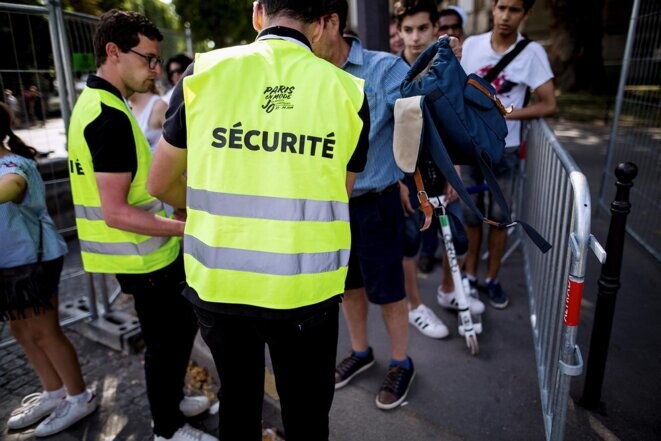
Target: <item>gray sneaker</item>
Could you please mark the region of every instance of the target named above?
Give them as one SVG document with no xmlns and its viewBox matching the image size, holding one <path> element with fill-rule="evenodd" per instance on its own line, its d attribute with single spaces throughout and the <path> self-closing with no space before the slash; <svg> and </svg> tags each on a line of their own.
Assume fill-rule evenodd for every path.
<svg viewBox="0 0 661 441">
<path fill-rule="evenodd" d="M 21 400 L 21 407 L 15 410 L 10 417 L 7 423 L 8 430 L 19 430 L 31 426 L 49 415 L 55 410 L 59 403 L 63 401 L 65 397 L 57 398 L 50 398 L 47 392 L 29 394 Z"/>
<path fill-rule="evenodd" d="M 88 390 L 88 400 L 80 402 L 74 401 L 69 398 L 62 400 L 51 414 L 43 421 L 39 424 L 35 430 L 35 436 L 42 437 L 53 435 L 66 429 L 90 414 L 96 410 L 98 406 L 98 401 L 96 395 L 92 392 Z"/>
</svg>

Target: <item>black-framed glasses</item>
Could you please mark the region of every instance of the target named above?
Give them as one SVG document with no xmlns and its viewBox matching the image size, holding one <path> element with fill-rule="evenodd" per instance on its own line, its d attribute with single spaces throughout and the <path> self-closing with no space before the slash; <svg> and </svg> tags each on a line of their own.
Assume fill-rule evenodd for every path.
<svg viewBox="0 0 661 441">
<path fill-rule="evenodd" d="M 162 58 L 150 55 L 146 55 L 136 51 L 132 49 L 129 49 L 129 51 L 147 60 L 148 65 L 151 70 L 155 69 L 158 64 L 162 66 L 164 62 Z"/>
</svg>

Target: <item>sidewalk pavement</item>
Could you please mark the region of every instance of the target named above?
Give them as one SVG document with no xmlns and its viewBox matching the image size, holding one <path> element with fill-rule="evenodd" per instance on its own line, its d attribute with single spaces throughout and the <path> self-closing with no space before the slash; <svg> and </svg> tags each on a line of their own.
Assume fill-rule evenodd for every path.
<svg viewBox="0 0 661 441">
<path fill-rule="evenodd" d="M 374 403 L 376 393 L 386 371 L 388 358 L 388 340 L 378 308 L 370 308 L 369 332 L 377 364 L 336 393 L 331 415 L 331 441 L 380 441 L 387 440 L 446 441 L 463 440 L 524 441 L 545 439 L 523 270 L 522 252 L 516 251 L 504 264 L 500 279 L 511 296 L 511 305 L 501 312 L 488 306 L 483 318 L 484 332 L 479 337 L 480 353 L 473 358 L 456 332 L 456 316 L 436 305 L 434 294 L 441 275 L 438 266 L 430 275 L 419 279 L 423 299 L 451 328 L 451 337 L 440 341 L 427 338 L 411 328 L 410 353 L 418 371 L 406 403 L 398 409 L 387 412 L 378 410 Z M 658 410 L 661 406 L 661 383 L 657 380 L 661 367 L 661 343 L 658 318 L 661 314 L 661 297 L 657 295 L 661 279 L 658 262 L 627 236 L 621 282 L 602 397 L 604 405 L 598 412 L 589 412 L 573 403 L 581 397 L 584 375 L 573 380 L 565 440 L 658 440 L 661 426 Z M 123 355 L 81 337 L 72 330 L 66 330 L 80 354 L 84 375 L 101 398 L 100 410 L 64 433 L 53 436 L 51 440 L 150 440 L 150 419 L 144 388 L 141 355 Z M 585 174 L 591 187 L 594 208 L 610 127 L 553 120 L 557 136 Z M 31 439 L 32 431 L 6 433 L 7 416 L 24 395 L 38 390 L 38 382 L 17 345 L 0 350 L 0 439 L 11 441 Z M 593 257 L 589 257 L 578 341 L 585 360 L 588 354 L 600 267 Z M 267 395 L 265 401 L 265 421 L 279 427 L 278 404 L 271 382 L 272 377 L 267 375 Z M 592 232 L 605 245 L 609 216 L 601 213 L 593 218 Z M 350 348 L 346 325 L 341 321 L 338 359 L 342 359 Z M 217 418 L 208 416 L 193 423 L 212 429 Z"/>
</svg>

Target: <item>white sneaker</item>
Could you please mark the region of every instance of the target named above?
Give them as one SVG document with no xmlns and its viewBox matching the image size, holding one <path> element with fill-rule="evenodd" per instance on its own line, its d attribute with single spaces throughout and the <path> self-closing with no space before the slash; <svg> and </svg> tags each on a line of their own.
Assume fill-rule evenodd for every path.
<svg viewBox="0 0 661 441">
<path fill-rule="evenodd" d="M 217 438 L 193 427 L 188 424 L 186 424 L 176 431 L 171 438 L 167 438 L 155 435 L 154 441 L 218 441 Z"/>
<path fill-rule="evenodd" d="M 209 399 L 205 396 L 185 396 L 180 403 L 179 408 L 183 415 L 188 418 L 196 416 L 206 411 L 210 407 L 210 403 Z"/>
<path fill-rule="evenodd" d="M 89 398 L 85 401 L 77 401 L 73 400 L 69 397 L 61 401 L 53 412 L 35 428 L 35 436 L 39 437 L 43 437 L 52 435 L 66 429 L 90 414 L 96 410 L 98 406 L 98 401 L 96 395 L 92 391 L 87 390 Z"/>
<path fill-rule="evenodd" d="M 435 315 L 434 312 L 423 304 L 421 304 L 416 308 L 409 311 L 409 323 L 416 327 L 421 333 L 429 337 L 439 339 L 449 336 L 449 330 L 442 320 Z"/>
<path fill-rule="evenodd" d="M 41 393 L 33 393 L 24 397 L 21 402 L 21 407 L 13 411 L 7 423 L 8 429 L 13 430 L 23 429 L 34 424 L 52 413 L 61 401 L 65 398 L 65 394 L 61 397 L 51 398 L 46 391 Z"/>
<path fill-rule="evenodd" d="M 440 285 L 437 290 L 437 298 L 438 304 L 442 307 L 447 309 L 458 310 L 458 306 L 455 291 L 448 293 L 442 292 Z M 478 315 L 483 313 L 485 309 L 484 304 L 478 299 L 470 295 L 466 294 L 467 300 L 471 314 Z"/>
</svg>

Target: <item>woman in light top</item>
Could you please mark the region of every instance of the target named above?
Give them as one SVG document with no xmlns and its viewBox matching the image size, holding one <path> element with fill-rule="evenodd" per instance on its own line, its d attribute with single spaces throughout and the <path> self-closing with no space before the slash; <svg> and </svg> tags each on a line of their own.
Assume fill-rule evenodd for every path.
<svg viewBox="0 0 661 441">
<path fill-rule="evenodd" d="M 6 105 L 0 103 L 0 242 L 4 250 L 0 255 L 0 321 L 8 321 L 11 332 L 24 351 L 40 381 L 43 391 L 28 395 L 23 399 L 20 407 L 13 412 L 7 424 L 9 430 L 20 430 L 41 421 L 35 430 L 35 436 L 47 436 L 61 431 L 93 412 L 97 406 L 96 395 L 85 386 L 75 349 L 60 328 L 58 313 L 58 287 L 67 247 L 47 211 L 44 185 L 35 163 L 36 150 L 26 145 L 11 130 L 11 114 Z"/>
<path fill-rule="evenodd" d="M 137 122 L 149 143 L 151 152 L 153 154 L 161 134 L 167 108 L 167 104 L 158 93 L 154 86 L 151 91 L 140 93 L 135 93 L 128 99 L 131 105 L 131 109 L 136 118 Z"/>
</svg>

